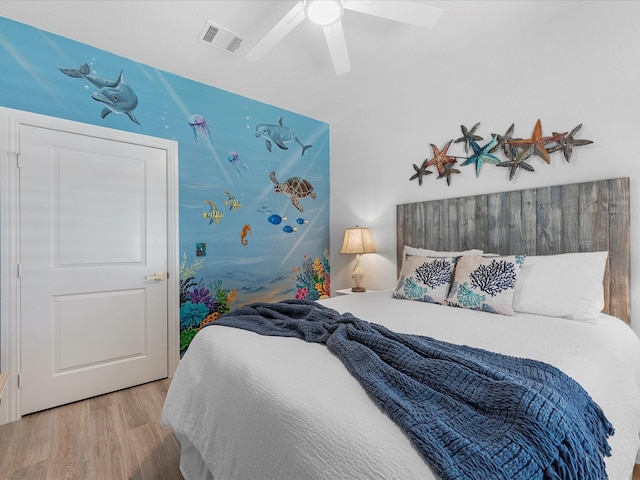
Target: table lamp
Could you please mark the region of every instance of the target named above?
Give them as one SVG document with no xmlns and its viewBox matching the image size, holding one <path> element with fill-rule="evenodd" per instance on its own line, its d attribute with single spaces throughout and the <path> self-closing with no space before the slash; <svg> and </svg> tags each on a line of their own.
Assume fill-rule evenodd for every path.
<svg viewBox="0 0 640 480">
<path fill-rule="evenodd" d="M 340 251 L 341 254 L 356 254 L 356 258 L 355 267 L 352 274 L 352 278 L 355 284 L 351 290 L 354 292 L 364 292 L 367 290 L 361 285 L 365 274 L 360 266 L 360 254 L 369 253 L 376 253 L 376 249 L 369 228 L 356 226 L 357 227 L 345 229 L 342 247 Z"/>
</svg>

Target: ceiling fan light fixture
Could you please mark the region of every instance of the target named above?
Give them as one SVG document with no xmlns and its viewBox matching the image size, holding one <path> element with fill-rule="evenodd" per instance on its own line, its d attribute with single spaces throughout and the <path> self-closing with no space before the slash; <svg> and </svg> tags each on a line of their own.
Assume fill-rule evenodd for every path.
<svg viewBox="0 0 640 480">
<path fill-rule="evenodd" d="M 318 25 L 327 26 L 333 25 L 341 19 L 344 9 L 341 0 L 307 0 L 305 3 L 305 14 L 307 18 Z"/>
</svg>

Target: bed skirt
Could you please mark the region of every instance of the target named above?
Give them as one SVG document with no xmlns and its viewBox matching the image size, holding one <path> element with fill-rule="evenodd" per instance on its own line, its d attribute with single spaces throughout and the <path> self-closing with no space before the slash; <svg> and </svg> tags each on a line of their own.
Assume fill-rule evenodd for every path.
<svg viewBox="0 0 640 480">
<path fill-rule="evenodd" d="M 200 453 L 195 446 L 191 443 L 187 437 L 178 433 L 174 433 L 181 447 L 180 466 L 180 470 L 185 480 L 213 480 L 213 476 L 209 470 Z"/>
</svg>

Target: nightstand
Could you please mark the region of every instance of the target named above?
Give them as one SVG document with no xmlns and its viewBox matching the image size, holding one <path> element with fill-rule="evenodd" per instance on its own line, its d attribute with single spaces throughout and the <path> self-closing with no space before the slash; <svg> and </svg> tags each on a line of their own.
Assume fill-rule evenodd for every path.
<svg viewBox="0 0 640 480">
<path fill-rule="evenodd" d="M 350 287 L 345 289 L 337 290 L 335 291 L 336 295 L 349 295 L 354 294 L 365 293 L 374 292 L 374 290 L 371 290 L 367 289 L 366 292 L 353 292 Z"/>
</svg>

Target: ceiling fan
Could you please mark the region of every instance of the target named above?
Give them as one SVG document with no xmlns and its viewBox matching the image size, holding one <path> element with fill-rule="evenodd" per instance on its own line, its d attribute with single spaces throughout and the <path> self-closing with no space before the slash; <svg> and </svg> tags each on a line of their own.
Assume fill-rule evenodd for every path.
<svg viewBox="0 0 640 480">
<path fill-rule="evenodd" d="M 301 0 L 260 40 L 253 47 L 244 57 L 249 60 L 259 60 L 264 55 L 306 18 L 322 26 L 337 76 L 351 71 L 350 61 L 341 21 L 342 15 L 345 9 L 430 29 L 436 22 L 442 13 L 441 9 L 407 0 L 378 1 L 342 0 Z"/>
</svg>

